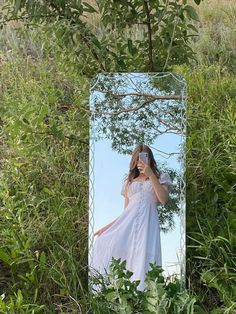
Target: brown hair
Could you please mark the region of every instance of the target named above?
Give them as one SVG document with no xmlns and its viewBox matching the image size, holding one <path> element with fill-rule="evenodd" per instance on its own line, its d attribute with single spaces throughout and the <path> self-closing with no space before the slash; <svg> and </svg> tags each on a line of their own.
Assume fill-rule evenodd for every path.
<svg viewBox="0 0 236 314">
<path fill-rule="evenodd" d="M 130 160 L 129 174 L 125 177 L 124 181 L 126 180 L 131 184 L 134 179 L 139 176 L 139 171 L 137 165 L 139 158 L 139 153 L 142 152 L 147 152 L 148 154 L 149 161 L 150 163 L 149 164 L 154 173 L 157 177 L 159 180 L 160 174 L 160 173 L 157 167 L 156 161 L 155 161 L 152 150 L 146 145 L 144 144 L 138 144 L 134 150 L 132 154 L 131 161 Z"/>
</svg>

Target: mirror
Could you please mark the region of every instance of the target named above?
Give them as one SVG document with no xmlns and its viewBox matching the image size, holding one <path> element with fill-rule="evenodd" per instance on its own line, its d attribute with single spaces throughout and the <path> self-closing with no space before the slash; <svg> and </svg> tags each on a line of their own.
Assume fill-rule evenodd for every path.
<svg viewBox="0 0 236 314">
<path fill-rule="evenodd" d="M 150 262 L 155 262 L 162 267 L 164 276 L 176 275 L 185 282 L 185 184 L 184 175 L 185 143 L 186 82 L 182 76 L 169 73 L 101 73 L 91 80 L 90 99 L 90 170 L 89 221 L 89 276 L 92 276 L 94 270 L 104 273 L 109 270 L 107 261 L 112 257 L 126 259 L 126 268 L 133 272 L 132 280 L 140 279 L 139 290 L 145 290 L 144 278 Z M 141 151 L 147 152 L 148 159 L 145 173 L 143 164 L 138 168 L 137 160 Z"/>
</svg>

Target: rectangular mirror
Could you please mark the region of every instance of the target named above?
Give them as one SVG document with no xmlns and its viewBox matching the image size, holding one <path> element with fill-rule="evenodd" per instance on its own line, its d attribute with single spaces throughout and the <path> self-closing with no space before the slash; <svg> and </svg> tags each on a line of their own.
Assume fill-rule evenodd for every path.
<svg viewBox="0 0 236 314">
<path fill-rule="evenodd" d="M 142 291 L 146 289 L 145 279 L 146 274 L 150 267 L 150 263 L 155 263 L 162 267 L 164 276 L 177 276 L 185 287 L 185 181 L 184 177 L 185 153 L 185 144 L 186 82 L 183 77 L 172 73 L 100 73 L 91 81 L 90 100 L 90 164 L 89 227 L 89 280 L 97 274 L 104 274 L 108 272 L 112 257 L 126 261 L 126 268 L 133 273 L 131 280 L 141 280 L 137 288 Z"/>
</svg>

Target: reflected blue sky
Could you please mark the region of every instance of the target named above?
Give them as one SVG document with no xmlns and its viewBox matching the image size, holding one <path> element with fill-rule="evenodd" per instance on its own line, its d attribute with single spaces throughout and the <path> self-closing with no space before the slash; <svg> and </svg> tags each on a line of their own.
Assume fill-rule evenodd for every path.
<svg viewBox="0 0 236 314">
<path fill-rule="evenodd" d="M 95 232 L 118 217 L 124 209 L 124 198 L 121 194 L 122 182 L 124 175 L 128 173 L 131 156 L 119 154 L 112 150 L 110 140 L 103 140 L 95 143 L 94 183 L 95 190 L 94 197 L 94 230 Z M 175 272 L 179 273 L 178 259 L 178 256 L 180 248 L 180 224 L 179 217 L 176 215 L 174 220 L 176 227 L 173 231 L 166 233 L 161 232 L 161 241 L 163 266 L 166 275 Z M 157 149 L 166 152 L 179 152 L 179 148 L 180 136 L 172 134 L 163 134 L 156 140 L 154 144 L 150 146 L 154 154 L 154 157 L 161 169 L 166 166 L 179 171 L 179 164 L 175 155 L 168 158 L 154 149 Z"/>
<path fill-rule="evenodd" d="M 111 148 L 111 141 L 103 138 L 102 140 L 95 142 L 94 161 L 94 230 L 89 229 L 89 234 L 95 232 L 115 219 L 121 214 L 124 209 L 124 198 L 121 194 L 122 183 L 124 176 L 128 173 L 131 156 L 118 153 Z M 166 167 L 180 172 L 180 165 L 178 159 L 178 155 L 180 152 L 180 148 L 181 136 L 173 133 L 164 133 L 156 138 L 155 142 L 151 145 L 148 145 L 152 150 L 158 166 L 162 169 Z M 179 262 L 180 252 L 180 218 L 175 214 L 175 228 L 173 231 L 166 233 L 161 232 L 162 261 L 165 275 L 167 275 L 180 272 Z M 91 106 L 93 108 L 94 93 L 90 98 Z M 177 153 L 168 157 L 167 153 Z M 128 87 L 126 91 L 130 91 Z M 133 149 L 136 147 L 135 143 Z M 164 103 L 168 106 L 167 102 Z"/>
</svg>

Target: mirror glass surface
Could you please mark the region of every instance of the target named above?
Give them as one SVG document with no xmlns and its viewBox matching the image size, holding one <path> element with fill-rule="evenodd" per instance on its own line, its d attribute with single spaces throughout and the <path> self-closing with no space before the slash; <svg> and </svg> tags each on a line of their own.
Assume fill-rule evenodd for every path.
<svg viewBox="0 0 236 314">
<path fill-rule="evenodd" d="M 185 128 L 186 94 L 186 82 L 181 76 L 171 73 L 101 73 L 91 80 L 90 99 L 90 193 L 89 198 L 90 202 L 89 215 L 89 264 L 91 264 L 91 256 L 94 243 L 98 236 L 93 236 L 95 232 L 112 222 L 124 212 L 124 195 L 122 195 L 123 181 L 125 177 L 129 172 L 132 153 L 139 143 L 143 143 L 151 149 L 159 171 L 169 187 L 169 201 L 163 205 L 159 202 L 157 208 L 160 230 L 160 246 L 163 272 L 164 276 L 176 274 L 179 278 L 183 274 L 184 264 L 184 236 L 185 212 L 184 181 L 183 177 L 184 173 L 183 164 L 185 153 Z M 117 225 L 117 238 L 122 230 Z M 104 239 L 104 250 L 106 250 L 106 243 Z"/>
</svg>

